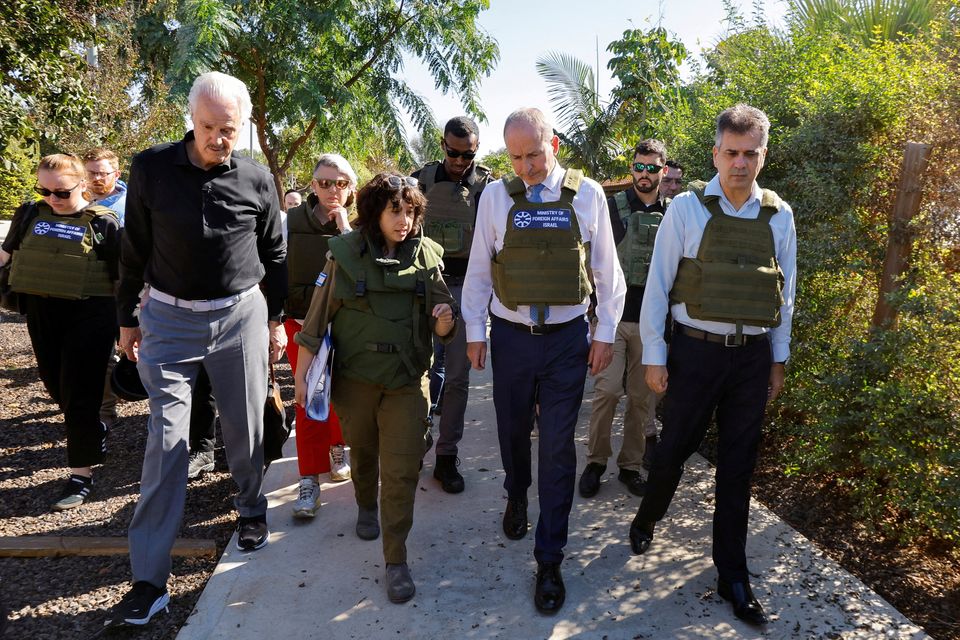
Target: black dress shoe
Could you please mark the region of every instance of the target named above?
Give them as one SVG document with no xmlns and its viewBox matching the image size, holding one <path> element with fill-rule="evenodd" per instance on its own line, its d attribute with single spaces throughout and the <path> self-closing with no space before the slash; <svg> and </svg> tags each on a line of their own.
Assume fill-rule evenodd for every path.
<svg viewBox="0 0 960 640">
<path fill-rule="evenodd" d="M 600 486 L 600 480 L 606 469 L 606 465 L 602 465 L 598 463 L 588 463 L 581 476 L 578 487 L 580 495 L 585 498 L 590 498 L 597 494 Z"/>
<path fill-rule="evenodd" d="M 646 488 L 646 483 L 639 472 L 626 469 L 620 469 L 618 476 L 618 480 L 624 483 L 632 494 L 641 497 L 645 494 Z"/>
<path fill-rule="evenodd" d="M 651 521 L 640 520 L 639 513 L 634 519 L 630 527 L 629 534 L 630 544 L 633 554 L 640 555 L 644 553 L 648 550 L 653 539 L 653 535 L 655 523 Z"/>
<path fill-rule="evenodd" d="M 762 607 L 753 594 L 749 583 L 745 581 L 739 582 L 728 582 L 718 579 L 717 592 L 722 598 L 732 603 L 736 617 L 752 625 L 760 626 L 765 625 L 768 621 Z"/>
<path fill-rule="evenodd" d="M 565 600 L 565 588 L 560 571 L 560 563 L 538 563 L 538 569 L 536 577 L 536 587 L 534 600 L 537 610 L 544 614 L 553 614 L 561 608 Z"/>
<path fill-rule="evenodd" d="M 527 509 L 527 501 L 525 498 L 521 499 L 508 499 L 503 518 L 503 530 L 506 536 L 512 540 L 518 540 L 523 538 L 526 534 L 528 530 Z"/>
</svg>

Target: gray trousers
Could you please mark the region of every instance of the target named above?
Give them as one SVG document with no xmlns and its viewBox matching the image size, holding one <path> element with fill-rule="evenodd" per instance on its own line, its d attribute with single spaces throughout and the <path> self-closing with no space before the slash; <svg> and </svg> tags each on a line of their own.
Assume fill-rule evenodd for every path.
<svg viewBox="0 0 960 640">
<path fill-rule="evenodd" d="M 465 414 L 468 400 L 470 363 L 466 351 L 467 346 L 465 325 L 462 318 L 457 318 L 457 331 L 451 342 L 445 345 L 445 376 L 439 426 L 439 435 L 436 446 L 436 455 L 457 455 L 459 442 L 463 435 Z M 462 293 L 462 285 L 449 285 L 450 292 L 460 305 Z"/>
<path fill-rule="evenodd" d="M 158 587 L 165 587 L 171 568 L 170 553 L 180 527 L 186 494 L 191 394 L 202 363 L 209 376 L 220 411 L 222 432 L 229 468 L 239 490 L 234 502 L 241 517 L 264 516 L 268 503 L 261 490 L 263 474 L 263 411 L 266 398 L 268 370 L 268 335 L 266 303 L 262 295 L 256 293 L 225 309 L 209 312 L 194 312 L 146 298 L 139 317 L 142 337 L 139 353 L 138 371 L 149 396 L 150 412 L 139 499 L 128 531 L 133 581 L 146 581 Z"/>
</svg>

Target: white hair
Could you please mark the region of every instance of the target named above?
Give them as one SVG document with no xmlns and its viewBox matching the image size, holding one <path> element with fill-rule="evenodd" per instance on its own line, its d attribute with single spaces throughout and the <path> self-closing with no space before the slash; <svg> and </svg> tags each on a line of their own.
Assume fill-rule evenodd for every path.
<svg viewBox="0 0 960 640">
<path fill-rule="evenodd" d="M 337 170 L 348 177 L 351 187 L 356 187 L 358 180 L 357 176 L 351 165 L 342 155 L 334 153 L 324 153 L 319 157 L 317 162 L 313 171 L 314 177 L 320 167 L 329 167 Z"/>
<path fill-rule="evenodd" d="M 192 86 L 188 98 L 189 107 L 191 114 L 195 112 L 198 100 L 202 97 L 218 98 L 224 100 L 235 100 L 239 111 L 241 123 L 249 120 L 252 109 L 251 99 L 247 88 L 243 82 L 237 78 L 220 72 L 208 72 L 197 77 Z"/>
<path fill-rule="evenodd" d="M 507 117 L 504 127 L 504 136 L 506 136 L 507 131 L 511 126 L 523 124 L 540 131 L 541 135 L 541 142 L 547 142 L 553 139 L 554 135 L 554 129 L 552 124 L 542 111 L 536 108 L 522 108 L 516 110 Z"/>
</svg>

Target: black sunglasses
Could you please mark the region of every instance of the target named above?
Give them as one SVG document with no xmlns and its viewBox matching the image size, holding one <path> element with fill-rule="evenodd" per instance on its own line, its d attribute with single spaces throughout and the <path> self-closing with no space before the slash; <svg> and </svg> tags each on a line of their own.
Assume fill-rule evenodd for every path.
<svg viewBox="0 0 960 640">
<path fill-rule="evenodd" d="M 468 160 L 472 160 L 476 157 L 477 153 L 476 151 L 460 151 L 449 148 L 444 142 L 443 146 L 446 153 L 450 158 L 457 158 L 462 157 Z"/>
<path fill-rule="evenodd" d="M 43 197 L 47 197 L 51 195 L 55 195 L 60 199 L 67 199 L 71 197 L 72 192 L 80 186 L 80 182 L 75 186 L 67 190 L 50 190 L 38 185 L 33 188 L 35 192 Z"/>
<path fill-rule="evenodd" d="M 391 175 L 386 178 L 387 185 L 394 189 L 400 189 L 404 187 L 418 187 L 419 183 L 417 179 L 412 177 L 406 176 Z"/>
<path fill-rule="evenodd" d="M 639 173 L 646 169 L 647 173 L 654 174 L 659 172 L 663 169 L 663 165 L 649 164 L 637 162 L 632 164 L 633 170 Z"/>
</svg>

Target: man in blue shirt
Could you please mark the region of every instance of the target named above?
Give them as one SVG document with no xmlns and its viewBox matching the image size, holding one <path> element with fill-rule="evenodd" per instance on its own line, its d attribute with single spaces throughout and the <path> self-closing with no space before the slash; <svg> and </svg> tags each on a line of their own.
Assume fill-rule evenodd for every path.
<svg viewBox="0 0 960 640">
<path fill-rule="evenodd" d="M 769 121 L 763 111 L 740 103 L 718 115 L 713 160 L 718 174 L 707 184 L 694 185 L 672 201 L 659 228 L 641 309 L 640 324 L 646 382 L 655 393 L 664 393 L 662 439 L 654 454 L 645 496 L 628 532 L 633 553 L 642 554 L 651 546 L 655 523 L 664 517 L 681 478 L 685 460 L 697 450 L 715 413 L 718 433 L 715 512 L 713 528 L 713 559 L 718 572 L 718 595 L 732 602 L 737 617 L 751 624 L 764 625 L 767 619 L 750 586 L 745 552 L 751 483 L 766 405 L 777 397 L 783 386 L 789 347 L 796 278 L 796 233 L 792 210 L 771 191 L 761 189 L 756 182 L 767 152 Z M 669 356 L 663 336 L 668 309 L 674 320 Z"/>
</svg>

